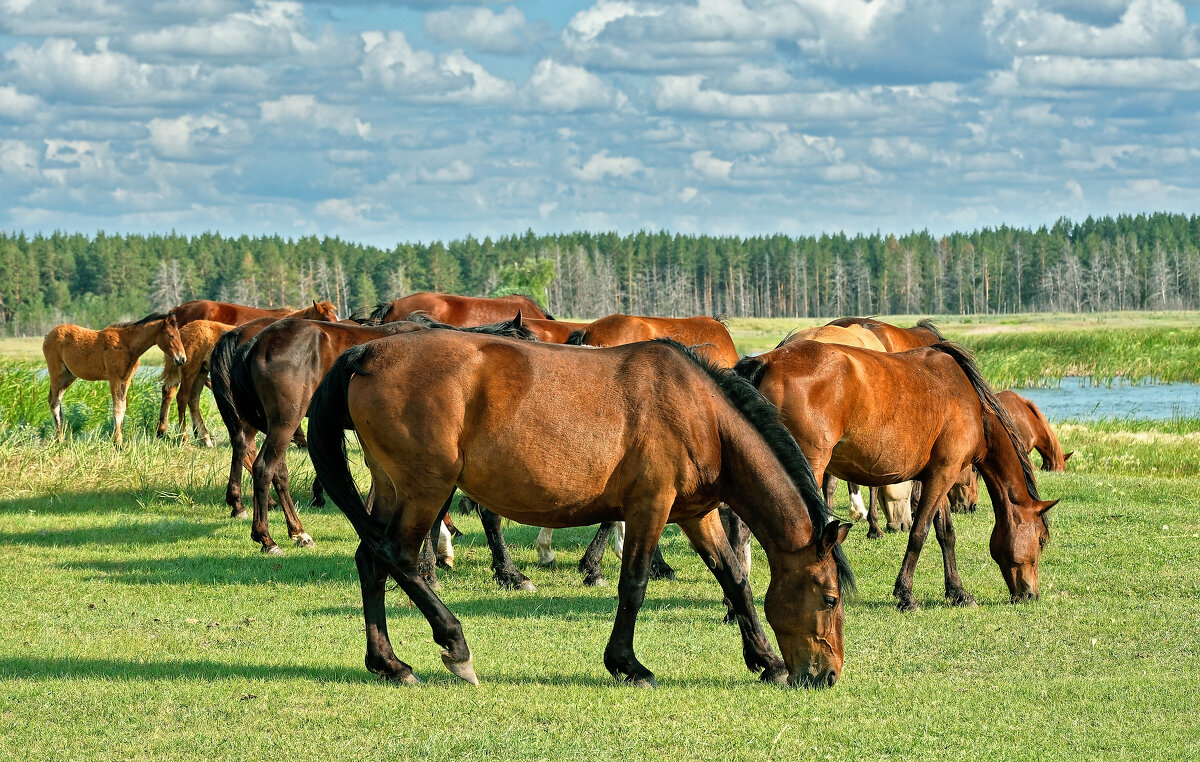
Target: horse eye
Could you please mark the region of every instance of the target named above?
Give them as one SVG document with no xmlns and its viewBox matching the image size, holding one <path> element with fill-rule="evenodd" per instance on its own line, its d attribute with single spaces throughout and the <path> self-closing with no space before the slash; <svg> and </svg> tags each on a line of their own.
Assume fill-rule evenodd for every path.
<svg viewBox="0 0 1200 762">
<path fill-rule="evenodd" d="M 833 596 L 824 596 L 824 601 L 828 606 L 831 609 L 835 608 L 838 602 L 838 598 Z"/>
</svg>

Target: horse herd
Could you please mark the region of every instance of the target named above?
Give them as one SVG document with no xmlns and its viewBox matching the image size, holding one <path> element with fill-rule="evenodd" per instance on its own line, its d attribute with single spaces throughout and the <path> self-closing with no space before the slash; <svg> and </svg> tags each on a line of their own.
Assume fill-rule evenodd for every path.
<svg viewBox="0 0 1200 762">
<path fill-rule="evenodd" d="M 1013 392 L 994 393 L 965 349 L 945 339 L 928 320 L 906 329 L 868 318 L 844 318 L 788 336 L 772 351 L 739 359 L 727 329 L 717 319 L 611 315 L 588 324 L 557 321 L 526 296 L 479 298 L 419 292 L 341 321 L 328 301 L 292 313 L 201 300 L 96 332 L 74 326 L 56 326 L 43 341 L 50 379 L 50 408 L 62 438 L 61 394 L 76 379 L 110 381 L 118 446 L 127 388 L 141 354 L 156 343 L 166 356 L 158 434 L 164 436 L 171 397 L 178 393 L 180 435 L 190 409 L 195 437 L 212 446 L 197 403 L 209 383 L 233 445 L 226 499 L 233 517 L 247 516 L 241 490 L 243 468 L 250 467 L 253 485 L 251 537 L 267 553 L 282 553 L 267 529 L 272 490 L 296 545 L 311 546 L 291 496 L 285 454 L 290 442 L 306 446 L 315 469 L 314 504 L 329 494 L 361 538 L 355 558 L 362 589 L 369 670 L 395 682 L 420 682 L 387 639 L 384 584 L 392 577 L 427 618 L 448 670 L 471 683 L 478 682 L 461 624 L 439 598 L 434 549 L 448 550 L 447 510 L 457 489 L 478 511 L 492 552 L 495 581 L 503 587 L 534 589 L 510 558 L 501 533 L 501 517 L 544 528 L 538 540 L 539 562 L 553 561 L 549 538 L 552 528 L 601 524 L 579 565 L 586 584 L 601 584 L 600 561 L 611 535 L 621 561 L 617 613 L 603 662 L 611 674 L 634 685 L 653 686 L 655 676 L 633 654 L 634 627 L 649 578 L 673 576 L 656 545 L 666 523 L 677 523 L 716 578 L 742 637 L 745 665 L 767 682 L 832 687 L 843 669 L 843 600 L 855 582 L 841 545 L 852 525 L 833 518 L 829 506 L 837 477 L 851 485 L 851 516 L 870 521 L 869 538 L 881 537 L 876 496 L 892 531 L 910 530 L 894 593 L 901 611 L 918 607 L 911 588 L 918 557 L 932 525 L 943 553 L 946 598 L 952 605 L 974 605 L 957 571 L 952 510 L 973 511 L 981 476 L 996 514 L 989 547 L 1015 603 L 1038 597 L 1038 558 L 1049 537 L 1046 514 L 1056 501 L 1041 500 L 1027 453 L 1037 448 L 1045 470 L 1063 470 L 1067 457 L 1039 409 Z M 776 654 L 757 615 L 748 581 L 751 535 L 761 543 L 771 571 L 763 608 L 780 649 Z M 372 480 L 365 500 L 352 478 L 345 446 L 345 430 L 355 430 Z M 868 508 L 856 485 L 871 488 Z M 308 416 L 307 440 L 299 425 Z"/>
</svg>

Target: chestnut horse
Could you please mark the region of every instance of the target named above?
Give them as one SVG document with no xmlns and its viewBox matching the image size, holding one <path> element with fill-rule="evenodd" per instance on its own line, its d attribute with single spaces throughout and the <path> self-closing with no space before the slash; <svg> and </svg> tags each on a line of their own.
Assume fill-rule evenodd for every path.
<svg viewBox="0 0 1200 762">
<path fill-rule="evenodd" d="M 633 654 L 634 626 L 645 595 L 652 551 L 666 522 L 678 522 L 737 610 L 746 664 L 768 681 L 817 686 L 832 686 L 843 667 L 843 595 L 853 584 L 840 544 L 851 525 L 830 521 L 818 486 L 800 450 L 760 394 L 734 374 L 715 368 L 676 342 L 643 342 L 585 353 L 561 346 L 447 331 L 425 331 L 384 338 L 343 353 L 311 400 L 309 454 L 332 500 L 341 508 L 362 540 L 356 555 L 363 597 L 368 669 L 394 681 L 417 682 L 410 666 L 396 658 L 387 635 L 383 586 L 391 575 L 426 617 L 451 673 L 471 683 L 478 683 L 460 623 L 417 573 L 417 556 L 424 536 L 455 486 L 502 515 L 522 523 L 564 527 L 624 519 L 627 526 L 615 622 L 603 659 L 608 672 L 634 685 L 654 686 L 654 676 Z M 722 532 L 716 508 L 723 501 L 734 507 L 765 547 L 773 574 L 764 607 L 784 656 L 775 655 L 758 619 L 748 581 Z M 349 472 L 344 436 L 345 428 L 356 429 L 372 478 L 375 504 L 369 513 Z"/>
<path fill-rule="evenodd" d="M 243 518 L 249 516 L 241 500 L 242 468 L 251 468 L 256 455 L 255 438 L 257 431 L 244 420 L 232 402 L 231 381 L 231 367 L 236 350 L 279 318 L 273 317 L 265 317 L 252 320 L 229 331 L 217 341 L 210 356 L 209 371 L 211 386 L 217 407 L 228 432 L 232 451 L 230 471 L 225 500 L 231 509 L 230 517 Z M 313 479 L 313 505 L 324 505 L 324 499 L 318 480 Z M 300 446 L 307 445 L 304 436 L 298 432 L 294 440 Z"/>
<path fill-rule="evenodd" d="M 274 489 L 288 526 L 289 537 L 300 547 L 312 547 L 315 543 L 302 526 L 289 491 L 286 451 L 307 412 L 312 393 L 339 355 L 347 349 L 385 336 L 428 329 L 425 324 L 403 321 L 376 326 L 348 325 L 284 318 L 266 327 L 242 345 L 234 357 L 230 371 L 232 404 L 246 423 L 264 433 L 264 441 L 253 463 L 253 517 L 251 539 L 261 544 L 263 553 L 278 554 L 283 553 L 269 535 L 267 510 L 270 490 Z M 532 333 L 522 328 L 519 314 L 510 322 L 468 329 L 532 340 Z"/>
<path fill-rule="evenodd" d="M 436 321 L 458 327 L 470 327 L 512 319 L 520 311 L 525 318 L 554 319 L 529 297 L 522 295 L 511 295 L 491 298 L 464 296 L 431 292 L 417 292 L 388 303 L 378 304 L 370 314 L 371 321 L 378 323 L 394 322 L 406 318 L 409 314 L 419 311 L 427 313 Z"/>
<path fill-rule="evenodd" d="M 732 368 L 739 358 L 726 326 L 717 319 L 701 316 L 686 318 L 671 318 L 627 315 L 618 313 L 601 318 L 572 333 L 565 343 L 578 346 L 609 347 L 662 338 L 671 339 L 690 346 L 708 361 L 721 368 Z M 604 584 L 601 565 L 606 545 L 611 538 L 615 554 L 620 558 L 623 551 L 624 528 L 617 523 L 601 523 L 578 565 L 586 586 Z M 553 528 L 543 527 L 535 542 L 540 565 L 554 564 L 555 555 L 552 549 Z M 656 546 L 651 569 L 651 579 L 674 579 L 674 572 Z M 745 551 L 739 551 L 744 568 L 749 571 L 749 535 L 743 531 Z M 730 514 L 726 513 L 724 521 L 728 523 Z M 742 546 L 736 543 L 732 546 L 736 549 Z"/>
<path fill-rule="evenodd" d="M 185 409 L 190 412 L 193 431 L 206 447 L 214 446 L 201 414 L 199 400 L 208 378 L 209 358 L 213 348 L 222 335 L 236 326 L 228 324 L 205 320 L 193 320 L 179 329 L 187 360 L 184 365 L 164 364 L 162 376 L 163 398 L 158 421 L 157 435 L 160 439 L 165 436 L 171 399 L 178 389 L 178 415 L 180 440 L 186 444 Z"/>
<path fill-rule="evenodd" d="M 336 309 L 330 301 L 313 301 L 312 306 L 295 311 L 289 308 L 265 309 L 231 303 L 206 300 L 194 300 L 182 304 L 171 310 L 181 327 L 194 320 L 208 320 L 233 325 L 241 325 L 255 319 L 270 317 L 274 318 L 293 317 L 334 322 L 338 320 Z"/>
<path fill-rule="evenodd" d="M 1037 450 L 1042 459 L 1041 470 L 1065 472 L 1066 462 L 1074 452 L 1064 452 L 1060 443 L 1041 410 L 1031 401 L 1012 391 L 1001 391 L 997 396 L 1002 401 L 1014 420 L 1028 451 Z"/>
<path fill-rule="evenodd" d="M 565 344 L 573 332 L 584 328 L 589 324 L 583 323 L 549 319 L 523 318 L 523 325 L 533 332 L 538 340 L 547 343 Z"/>
<path fill-rule="evenodd" d="M 1008 412 L 984 380 L 966 349 L 948 342 L 895 355 L 815 342 L 794 342 L 762 355 L 743 359 L 735 368 L 781 409 L 780 413 L 819 477 L 827 471 L 860 484 L 878 486 L 919 478 L 923 486 L 903 563 L 894 589 L 901 611 L 918 608 L 911 589 L 918 556 L 933 522 L 943 554 L 946 597 L 954 605 L 971 605 L 974 601 L 961 585 L 954 554 L 955 538 L 949 510 L 940 510 L 949 489 L 967 465 L 974 464 L 981 473 L 993 503 L 996 520 L 989 547 L 1015 602 L 1038 597 L 1038 557 L 1049 536 L 1044 514 L 1056 503 L 1041 500 L 1023 444 Z"/>
<path fill-rule="evenodd" d="M 107 380 L 110 386 L 114 419 L 114 443 L 119 447 L 123 442 L 122 427 L 129 385 L 143 353 L 156 344 L 164 353 L 164 363 L 184 364 L 187 359 L 176 319 L 170 314 L 154 313 L 135 322 L 115 323 L 99 331 L 68 324 L 58 325 L 45 335 L 42 348 L 47 365 L 50 388 L 48 400 L 59 442 L 64 436 L 61 402 L 63 393 L 76 380 L 94 381 Z"/>
<path fill-rule="evenodd" d="M 845 317 L 832 321 L 827 325 L 846 327 L 858 326 L 867 329 L 879 338 L 888 352 L 901 352 L 946 341 L 946 339 L 929 319 L 920 320 L 914 327 L 904 328 L 871 318 Z"/>
</svg>

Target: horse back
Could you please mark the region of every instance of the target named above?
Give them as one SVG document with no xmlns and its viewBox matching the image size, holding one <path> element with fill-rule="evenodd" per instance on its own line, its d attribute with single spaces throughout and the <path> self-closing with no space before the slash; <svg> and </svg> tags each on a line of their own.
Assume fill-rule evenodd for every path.
<svg viewBox="0 0 1200 762">
<path fill-rule="evenodd" d="M 458 327 L 474 327 L 500 321 L 512 319 L 520 311 L 523 317 L 545 319 L 547 314 L 531 300 L 519 295 L 491 298 L 475 297 L 429 292 L 418 292 L 393 301 L 383 316 L 383 322 L 400 321 L 416 310 L 426 312 L 437 321 Z"/>
</svg>

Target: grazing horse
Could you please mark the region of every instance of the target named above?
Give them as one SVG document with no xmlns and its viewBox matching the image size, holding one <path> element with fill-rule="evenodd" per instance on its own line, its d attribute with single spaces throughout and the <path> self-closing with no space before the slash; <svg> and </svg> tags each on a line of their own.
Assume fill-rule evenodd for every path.
<svg viewBox="0 0 1200 762">
<path fill-rule="evenodd" d="M 61 408 L 62 394 L 77 379 L 92 381 L 108 380 L 110 386 L 114 418 L 114 443 L 119 447 L 123 442 L 122 427 L 129 384 L 143 353 L 156 344 L 164 353 L 164 362 L 182 366 L 187 360 L 176 319 L 171 314 L 155 313 L 135 322 L 115 323 L 99 331 L 68 324 L 57 325 L 45 336 L 42 348 L 47 364 L 50 387 L 48 399 L 59 442 L 63 440 L 64 430 Z"/>
<path fill-rule="evenodd" d="M 256 319 L 268 317 L 277 318 L 292 317 L 333 322 L 339 320 L 334 305 L 328 301 L 319 302 L 314 299 L 312 305 L 299 310 L 293 310 L 289 308 L 265 309 L 231 303 L 206 300 L 194 300 L 182 304 L 171 310 L 181 327 L 194 320 L 209 320 L 232 325 L 241 325 Z"/>
<path fill-rule="evenodd" d="M 904 328 L 871 318 L 845 317 L 832 321 L 827 325 L 846 327 L 857 326 L 867 329 L 879 338 L 888 352 L 899 352 L 943 342 L 947 340 L 929 319 L 920 320 L 914 327 Z"/>
<path fill-rule="evenodd" d="M 974 466 L 968 466 L 961 473 L 950 489 L 947 497 L 950 510 L 957 513 L 974 513 L 977 509 L 979 487 L 978 483 L 979 475 Z"/>
<path fill-rule="evenodd" d="M 391 575 L 426 617 L 449 671 L 468 682 L 478 683 L 460 622 L 417 573 L 416 554 L 441 505 L 456 486 L 505 517 L 533 525 L 574 526 L 624 519 L 627 527 L 614 627 L 603 657 L 608 672 L 636 686 L 654 686 L 654 675 L 633 654 L 634 626 L 645 595 L 652 551 L 666 522 L 678 522 L 737 610 L 746 665 L 767 681 L 831 687 L 843 667 L 843 593 L 852 589 L 852 575 L 839 546 L 851 525 L 830 521 L 818 486 L 800 451 L 759 393 L 731 373 L 715 368 L 675 341 L 641 343 L 590 352 L 474 334 L 428 331 L 385 338 L 344 352 L 319 387 L 310 406 L 310 456 L 330 496 L 348 517 L 362 541 L 356 555 L 364 606 L 368 669 L 393 681 L 417 682 L 410 666 L 398 660 L 387 637 L 384 584 Z M 716 506 L 723 501 L 734 507 L 766 548 L 772 573 L 764 607 L 784 658 L 774 653 L 758 619 L 748 581 L 721 530 Z M 369 514 L 349 472 L 343 429 L 357 430 L 376 496 Z"/>
<path fill-rule="evenodd" d="M 244 518 L 249 515 L 242 502 L 242 468 L 252 469 L 256 457 L 255 436 L 258 431 L 247 423 L 233 404 L 231 388 L 231 369 L 236 350 L 279 318 L 269 316 L 252 320 L 229 331 L 217 341 L 210 356 L 209 371 L 211 386 L 217 407 L 228 432 L 232 451 L 230 471 L 227 487 L 225 501 L 230 506 L 232 518 Z M 324 505 L 324 499 L 318 480 L 313 479 L 313 505 Z M 298 431 L 294 440 L 300 447 L 305 445 L 306 439 Z"/>
<path fill-rule="evenodd" d="M 997 395 L 1008 410 L 1014 420 L 1028 451 L 1037 450 L 1042 459 L 1041 470 L 1065 472 L 1066 462 L 1074 452 L 1064 452 L 1058 439 L 1041 410 L 1031 401 L 1012 391 L 1002 391 Z"/>
<path fill-rule="evenodd" d="M 1015 602 L 1038 597 L 1038 557 L 1049 536 L 1044 514 L 1057 502 L 1041 501 L 1024 446 L 1008 412 L 983 379 L 967 350 L 949 342 L 893 355 L 815 342 L 794 342 L 762 355 L 744 359 L 734 368 L 780 408 L 780 413 L 819 477 L 828 471 L 861 484 L 879 486 L 918 478 L 923 486 L 903 563 L 894 589 L 901 611 L 918 608 L 911 590 L 917 559 L 933 522 L 943 554 L 946 597 L 954 605 L 972 605 L 974 601 L 961 585 L 954 554 L 955 537 L 949 511 L 940 509 L 950 487 L 970 463 L 979 469 L 992 500 L 996 520 L 989 547 Z"/>
<path fill-rule="evenodd" d="M 551 319 L 523 318 L 523 325 L 535 334 L 538 340 L 546 343 L 565 344 L 573 332 L 584 328 L 589 324 Z"/>
<path fill-rule="evenodd" d="M 717 319 L 708 317 L 670 318 L 614 314 L 599 319 L 571 333 L 566 343 L 572 345 L 599 347 L 609 347 L 662 338 L 671 339 L 690 346 L 708 361 L 719 367 L 732 368 L 739 358 L 726 326 Z M 577 565 L 586 585 L 604 585 L 601 564 L 606 545 L 611 537 L 615 554 L 619 559 L 623 551 L 624 528 L 615 523 L 601 524 Z M 552 549 L 553 528 L 544 527 L 538 535 L 536 546 L 540 565 L 554 564 L 555 555 Z M 674 579 L 674 572 L 656 547 L 650 575 L 655 579 Z M 749 570 L 749 535 L 743 531 L 746 550 L 740 557 L 745 569 Z M 724 520 L 729 522 L 728 513 Z"/>
<path fill-rule="evenodd" d="M 207 381 L 209 367 L 208 362 L 213 348 L 222 335 L 236 326 L 228 324 L 205 320 L 193 320 L 179 329 L 187 360 L 184 365 L 164 364 L 162 376 L 163 398 L 158 421 L 157 435 L 160 439 L 165 436 L 171 399 L 178 390 L 178 408 L 179 433 L 182 441 L 186 443 L 185 409 L 190 412 L 194 434 L 207 448 L 214 446 L 201 414 L 199 400 Z"/>
<path fill-rule="evenodd" d="M 519 311 L 525 318 L 554 319 L 529 297 L 522 295 L 512 295 L 497 297 L 476 297 L 430 292 L 418 292 L 387 303 L 376 305 L 369 318 L 375 323 L 397 322 L 418 311 L 427 313 L 436 321 L 457 327 L 472 327 L 512 319 Z"/>
<path fill-rule="evenodd" d="M 232 404 L 246 423 L 264 433 L 264 441 L 253 463 L 253 517 L 251 539 L 261 544 L 263 553 L 278 554 L 283 553 L 269 535 L 267 509 L 272 486 L 286 519 L 289 535 L 298 547 L 312 547 L 315 543 L 302 526 L 289 491 L 286 450 L 307 412 L 312 393 L 339 355 L 347 349 L 385 336 L 428 329 L 425 324 L 403 321 L 374 326 L 349 325 L 285 318 L 268 325 L 238 349 L 230 369 Z M 514 320 L 472 330 L 527 339 L 533 339 L 532 333 L 522 328 L 519 314 Z"/>
</svg>

